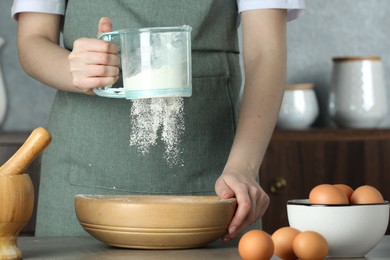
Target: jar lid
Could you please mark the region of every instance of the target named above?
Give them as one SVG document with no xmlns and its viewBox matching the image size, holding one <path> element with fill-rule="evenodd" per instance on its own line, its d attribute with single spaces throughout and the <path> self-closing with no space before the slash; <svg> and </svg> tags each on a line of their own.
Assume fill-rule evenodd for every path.
<svg viewBox="0 0 390 260">
<path fill-rule="evenodd" d="M 291 84 L 287 85 L 286 91 L 287 90 L 297 90 L 312 89 L 313 87 L 313 83 L 301 83 L 299 84 Z"/>
<path fill-rule="evenodd" d="M 338 62 L 355 61 L 379 61 L 382 59 L 378 56 L 345 56 L 343 57 L 334 57 L 333 60 L 334 62 Z"/>
</svg>

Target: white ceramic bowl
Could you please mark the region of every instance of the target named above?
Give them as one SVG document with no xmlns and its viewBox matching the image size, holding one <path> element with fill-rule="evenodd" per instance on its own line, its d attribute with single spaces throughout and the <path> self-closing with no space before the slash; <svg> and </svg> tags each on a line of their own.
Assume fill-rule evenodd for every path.
<svg viewBox="0 0 390 260">
<path fill-rule="evenodd" d="M 385 234 L 389 220 L 389 201 L 381 204 L 343 205 L 313 205 L 309 204 L 308 200 L 291 200 L 287 202 L 287 210 L 289 225 L 302 231 L 315 231 L 323 235 L 328 242 L 329 246 L 329 256 L 334 257 L 362 257 L 365 255 L 378 244 Z"/>
</svg>

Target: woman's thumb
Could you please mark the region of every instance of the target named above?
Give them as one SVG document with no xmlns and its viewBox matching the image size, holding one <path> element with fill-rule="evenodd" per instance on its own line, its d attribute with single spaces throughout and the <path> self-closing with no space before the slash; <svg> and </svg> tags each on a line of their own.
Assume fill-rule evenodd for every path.
<svg viewBox="0 0 390 260">
<path fill-rule="evenodd" d="M 218 181 L 215 186 L 215 190 L 219 198 L 224 199 L 232 198 L 236 195 L 234 193 L 224 181 Z"/>
<path fill-rule="evenodd" d="M 112 31 L 112 23 L 110 18 L 108 17 L 103 17 L 99 20 L 98 29 L 98 35 L 100 35 L 102 33 L 108 32 Z"/>
</svg>

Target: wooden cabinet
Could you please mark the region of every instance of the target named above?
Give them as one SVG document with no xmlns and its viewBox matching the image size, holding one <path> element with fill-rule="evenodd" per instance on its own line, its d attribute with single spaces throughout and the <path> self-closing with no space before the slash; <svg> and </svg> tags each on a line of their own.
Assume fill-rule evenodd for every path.
<svg viewBox="0 0 390 260">
<path fill-rule="evenodd" d="M 30 134 L 30 132 L 9 132 L 5 133 L 0 133 L 0 165 L 3 165 L 20 147 L 23 144 Z M 32 180 L 34 187 L 35 198 L 33 215 L 28 223 L 21 232 L 22 235 L 33 235 L 35 230 L 36 214 L 36 207 L 37 203 L 38 193 L 40 174 L 40 157 L 36 158 L 26 172 L 29 174 Z"/>
<path fill-rule="evenodd" d="M 366 184 L 371 185 L 379 189 L 386 200 L 390 200 L 390 130 L 363 130 L 341 129 L 320 129 L 316 130 L 294 131 L 275 130 L 260 170 L 260 184 L 270 196 L 270 205 L 262 220 L 264 230 L 272 234 L 276 229 L 288 225 L 286 204 L 287 200 L 307 198 L 311 189 L 316 185 L 324 183 L 344 183 L 349 185 L 353 188 Z M 390 234 L 390 227 L 386 233 Z"/>
</svg>

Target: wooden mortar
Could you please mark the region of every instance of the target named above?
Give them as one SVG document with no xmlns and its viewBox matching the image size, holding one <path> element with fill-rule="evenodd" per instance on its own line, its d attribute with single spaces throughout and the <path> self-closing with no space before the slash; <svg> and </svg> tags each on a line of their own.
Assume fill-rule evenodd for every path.
<svg viewBox="0 0 390 260">
<path fill-rule="evenodd" d="M 13 175 L 9 176 L 5 175 L 0 175 L 0 251 L 0 259 L 22 259 L 22 254 L 16 243 L 18 235 L 22 229 L 28 222 L 32 215 L 34 204 L 34 188 L 30 176 L 26 173 L 21 175 Z"/>
<path fill-rule="evenodd" d="M 17 238 L 21 230 L 28 222 L 32 215 L 34 204 L 34 188 L 30 176 L 24 172 L 33 161 L 48 145 L 51 141 L 51 135 L 43 128 L 36 128 L 31 134 L 25 142 L 19 149 L 5 164 L 0 167 L 0 260 L 7 259 L 22 259 L 22 254 L 17 245 Z"/>
</svg>

